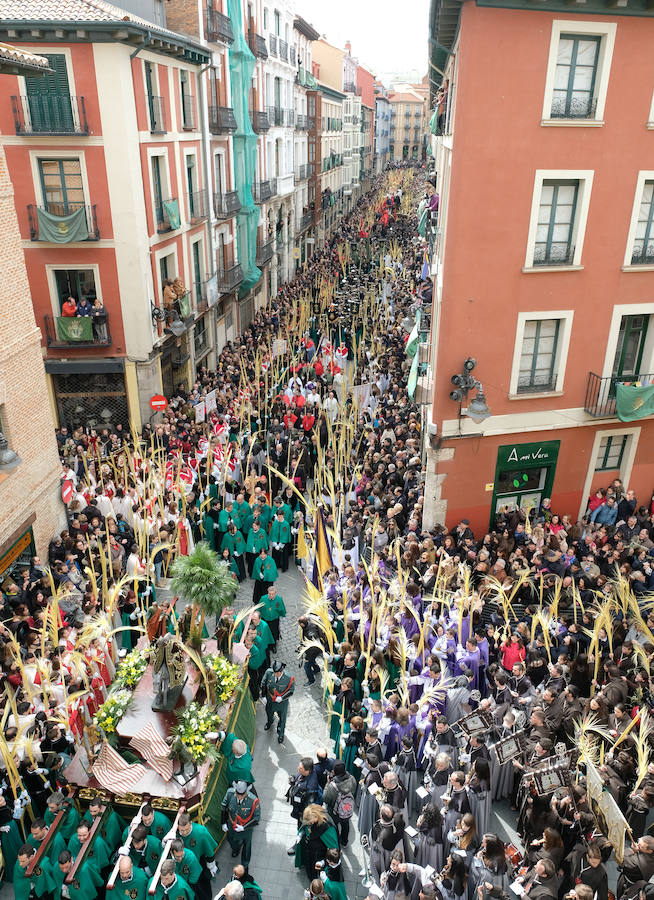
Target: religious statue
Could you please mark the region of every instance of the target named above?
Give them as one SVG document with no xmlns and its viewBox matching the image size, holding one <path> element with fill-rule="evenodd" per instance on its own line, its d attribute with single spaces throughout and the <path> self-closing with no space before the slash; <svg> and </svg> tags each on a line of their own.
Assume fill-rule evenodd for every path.
<svg viewBox="0 0 654 900">
<path fill-rule="evenodd" d="M 153 687 L 155 694 L 152 706 L 152 711 L 169 711 L 174 709 L 183 689 L 186 679 L 186 670 L 183 649 L 174 635 L 168 633 L 158 639 L 155 646 L 153 665 Z"/>
</svg>

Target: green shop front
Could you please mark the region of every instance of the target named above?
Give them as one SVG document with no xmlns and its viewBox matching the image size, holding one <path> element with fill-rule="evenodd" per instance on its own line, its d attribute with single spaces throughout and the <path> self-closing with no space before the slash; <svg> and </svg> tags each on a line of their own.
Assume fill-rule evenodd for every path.
<svg viewBox="0 0 654 900">
<path fill-rule="evenodd" d="M 498 449 L 491 507 L 490 523 L 493 527 L 496 514 L 503 509 L 521 509 L 527 512 L 539 508 L 542 499 L 551 496 L 560 446 L 560 440 L 531 443 L 501 445 Z"/>
</svg>

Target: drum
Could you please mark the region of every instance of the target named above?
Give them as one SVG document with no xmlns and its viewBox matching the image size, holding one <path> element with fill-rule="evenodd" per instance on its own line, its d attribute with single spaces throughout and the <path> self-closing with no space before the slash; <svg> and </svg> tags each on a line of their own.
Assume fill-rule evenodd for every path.
<svg viewBox="0 0 654 900">
<path fill-rule="evenodd" d="M 524 857 L 523 853 L 519 849 L 515 844 L 510 843 L 505 846 L 505 856 L 507 860 L 515 869 L 522 865 Z"/>
</svg>

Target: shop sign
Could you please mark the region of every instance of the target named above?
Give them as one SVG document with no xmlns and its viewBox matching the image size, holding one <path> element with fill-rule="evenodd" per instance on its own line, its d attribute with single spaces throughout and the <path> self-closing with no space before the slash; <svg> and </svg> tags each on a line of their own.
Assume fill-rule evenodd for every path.
<svg viewBox="0 0 654 900">
<path fill-rule="evenodd" d="M 0 559 L 0 574 L 4 573 L 23 552 L 25 550 L 30 547 L 32 540 L 32 532 L 30 528 L 8 549 Z"/>
<path fill-rule="evenodd" d="M 556 464 L 561 441 L 545 441 L 545 442 L 505 445 L 498 447 L 497 466 L 499 470 L 519 468 L 540 467 Z"/>
</svg>

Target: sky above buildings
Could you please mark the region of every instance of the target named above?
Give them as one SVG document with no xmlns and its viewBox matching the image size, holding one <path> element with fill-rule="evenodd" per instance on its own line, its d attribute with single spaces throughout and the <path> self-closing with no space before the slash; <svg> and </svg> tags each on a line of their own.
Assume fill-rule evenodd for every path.
<svg viewBox="0 0 654 900">
<path fill-rule="evenodd" d="M 351 41 L 353 54 L 361 64 L 369 68 L 388 85 L 393 78 L 413 80 L 416 76 L 423 77 L 427 70 L 427 43 L 429 0 L 365 0 L 295 0 L 295 10 L 331 43 L 342 48 L 347 40 Z"/>
</svg>

